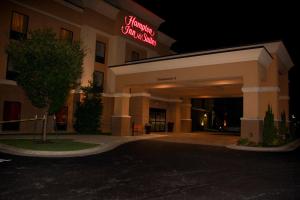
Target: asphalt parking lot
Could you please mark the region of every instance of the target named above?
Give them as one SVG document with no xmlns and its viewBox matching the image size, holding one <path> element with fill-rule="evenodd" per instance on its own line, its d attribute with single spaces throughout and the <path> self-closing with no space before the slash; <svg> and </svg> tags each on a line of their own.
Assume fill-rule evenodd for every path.
<svg viewBox="0 0 300 200">
<path fill-rule="evenodd" d="M 193 144 L 176 143 L 159 140 L 144 140 L 125 144 L 111 151 L 97 155 L 79 158 L 34 158 L 13 156 L 6 154 L 0 154 L 0 196 L 0 200 L 13 199 L 62 199 L 66 200 L 73 199 L 181 199 L 274 199 L 300 199 L 300 149 L 287 153 L 264 153 L 237 151 L 224 148 Z"/>
</svg>

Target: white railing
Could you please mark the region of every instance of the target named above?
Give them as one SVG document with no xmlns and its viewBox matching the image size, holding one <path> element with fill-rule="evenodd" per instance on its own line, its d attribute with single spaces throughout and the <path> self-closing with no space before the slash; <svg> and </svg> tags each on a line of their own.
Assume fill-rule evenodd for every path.
<svg viewBox="0 0 300 200">
<path fill-rule="evenodd" d="M 45 115 L 42 117 L 38 118 L 38 117 L 36 114 L 34 118 L 24 119 L 16 120 L 0 121 L 0 134 L 2 131 L 2 124 L 10 123 L 23 122 L 33 121 L 37 121 L 39 120 L 44 121 L 46 120 L 46 116 Z"/>
</svg>

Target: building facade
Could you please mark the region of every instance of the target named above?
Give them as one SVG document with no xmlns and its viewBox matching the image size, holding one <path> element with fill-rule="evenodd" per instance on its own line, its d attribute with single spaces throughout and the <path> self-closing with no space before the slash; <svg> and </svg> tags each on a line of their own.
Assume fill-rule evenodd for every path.
<svg viewBox="0 0 300 200">
<path fill-rule="evenodd" d="M 18 87 L 15 81 L 17 73 L 10 64 L 5 50 L 10 40 L 16 39 L 20 36 L 26 37 L 31 30 L 49 28 L 54 30 L 59 38 L 81 41 L 86 54 L 84 59 L 83 70 L 81 81 L 81 85 L 85 86 L 94 79 L 104 90 L 104 94 L 110 93 L 110 81 L 108 67 L 110 65 L 123 64 L 130 61 L 171 54 L 170 46 L 175 40 L 156 30 L 164 20 L 131 1 L 127 1 L 124 6 L 122 2 L 114 1 L 109 2 L 92 0 L 90 1 L 65 1 L 61 0 L 45 1 L 42 3 L 35 1 L 1 1 L 0 12 L 1 25 L 0 30 L 0 89 L 1 93 L 0 98 L 0 121 L 21 118 L 32 118 L 36 114 L 40 116 L 44 112 L 33 107 L 20 87 Z M 74 106 L 79 97 L 78 91 L 72 91 L 65 106 L 57 116 L 57 121 L 61 121 L 61 130 L 73 131 L 73 122 Z M 111 131 L 111 110 L 108 106 L 104 106 L 104 113 L 102 129 L 106 132 Z M 18 127 L 7 127 L 8 131 L 32 132 L 32 123 L 23 123 Z M 2 132 L 6 131 L 6 127 L 2 127 Z M 142 38 L 136 37 L 142 34 Z M 108 101 L 104 99 L 104 104 Z"/>
<path fill-rule="evenodd" d="M 0 12 L 1 25 L 0 30 L 0 121 L 21 118 L 31 118 L 36 114 L 41 115 L 43 111 L 33 107 L 22 90 L 14 80 L 16 73 L 10 64 L 5 49 L 10 40 L 14 39 L 18 36 L 26 37 L 28 31 L 40 28 L 51 28 L 56 32 L 58 37 L 73 40 L 80 40 L 86 53 L 83 65 L 83 73 L 81 79 L 81 85 L 86 86 L 90 80 L 95 80 L 104 89 L 103 98 L 104 109 L 101 123 L 103 132 L 110 132 L 114 135 L 122 135 L 143 134 L 145 125 L 150 123 L 153 131 L 165 131 L 168 123 L 173 124 L 173 132 L 190 132 L 192 120 L 191 115 L 191 98 L 243 97 L 243 116 L 241 120 L 241 136 L 255 142 L 261 141 L 263 118 L 268 105 L 272 106 L 276 121 L 280 119 L 280 113 L 284 111 L 288 115 L 288 71 L 293 65 L 290 57 L 282 42 L 278 42 L 178 55 L 173 55 L 170 47 L 175 40 L 157 30 L 163 20 L 131 0 L 112 0 L 102 1 L 46 0 L 41 3 L 31 0 L 7 0 L 1 1 Z M 56 116 L 56 125 L 60 130 L 73 131 L 74 115 L 76 104 L 80 98 L 80 91 L 73 90 L 70 94 L 66 104 Z M 2 132 L 12 131 L 27 132 L 32 132 L 38 129 L 33 123 L 23 123 L 19 126 L 2 127 Z M 136 130 L 133 134 L 133 123 Z"/>
</svg>

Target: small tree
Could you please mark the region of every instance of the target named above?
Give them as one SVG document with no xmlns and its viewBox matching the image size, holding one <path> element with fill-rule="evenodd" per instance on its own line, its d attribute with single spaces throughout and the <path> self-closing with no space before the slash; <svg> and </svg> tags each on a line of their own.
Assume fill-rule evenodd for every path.
<svg viewBox="0 0 300 200">
<path fill-rule="evenodd" d="M 97 85 L 90 82 L 90 85 L 86 87 L 82 87 L 83 95 L 83 101 L 78 104 L 77 109 L 75 113 L 75 118 L 76 118 L 74 126 L 75 130 L 80 133 L 92 133 L 101 132 L 101 123 L 100 123 L 102 112 L 102 107 L 101 94 L 102 90 L 96 86 Z"/>
<path fill-rule="evenodd" d="M 49 29 L 40 29 L 31 32 L 28 39 L 17 41 L 12 41 L 7 48 L 7 52 L 15 69 L 19 74 L 17 78 L 17 82 L 25 91 L 32 104 L 36 107 L 45 109 L 45 116 L 46 116 L 43 133 L 43 141 L 46 141 L 46 134 L 47 116 L 55 113 L 62 107 L 65 102 L 70 90 L 76 85 L 76 81 L 80 78 L 82 71 L 82 66 L 84 53 L 80 46 L 79 42 L 71 42 L 57 39 L 55 33 Z"/>
<path fill-rule="evenodd" d="M 270 105 L 268 105 L 268 110 L 267 110 L 264 118 L 263 129 L 263 145 L 266 146 L 272 146 L 274 143 L 274 141 L 277 137 L 276 128 L 274 122 L 274 115 L 273 113 Z"/>
</svg>

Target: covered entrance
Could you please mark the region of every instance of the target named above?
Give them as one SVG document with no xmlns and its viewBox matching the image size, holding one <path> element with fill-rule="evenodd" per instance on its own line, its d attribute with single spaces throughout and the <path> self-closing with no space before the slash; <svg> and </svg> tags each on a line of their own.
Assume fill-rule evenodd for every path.
<svg viewBox="0 0 300 200">
<path fill-rule="evenodd" d="M 150 109 L 151 108 L 166 109 L 166 119 L 163 123 L 174 122 L 174 132 L 180 132 L 187 133 L 192 131 L 192 99 L 237 98 L 242 99 L 242 108 L 243 112 L 240 121 L 241 137 L 246 138 L 254 142 L 260 142 L 262 137 L 262 131 L 263 119 L 268 106 L 271 106 L 276 120 L 280 120 L 280 113 L 284 111 L 288 117 L 288 71 L 293 65 L 293 64 L 284 46 L 281 42 L 274 42 L 265 44 L 212 51 L 170 56 L 133 62 L 120 66 L 114 66 L 110 67 L 109 80 L 113 80 L 109 85 L 110 96 L 106 95 L 110 102 L 113 101 L 112 131 L 114 135 L 130 135 L 130 122 L 133 121 L 142 127 L 146 124 L 154 121 L 154 125 L 162 123 Z"/>
<path fill-rule="evenodd" d="M 191 107 L 192 125 L 192 131 L 195 132 L 201 131 L 220 132 L 224 132 L 225 134 L 229 134 L 240 135 L 241 123 L 240 119 L 242 118 L 243 114 L 243 101 L 242 97 L 236 97 L 234 98 L 215 98 L 195 99 L 191 99 L 192 109 Z"/>
<path fill-rule="evenodd" d="M 164 132 L 166 129 L 166 111 L 165 109 L 151 108 L 150 107 L 149 116 L 149 122 L 151 126 L 151 132 Z"/>
</svg>

